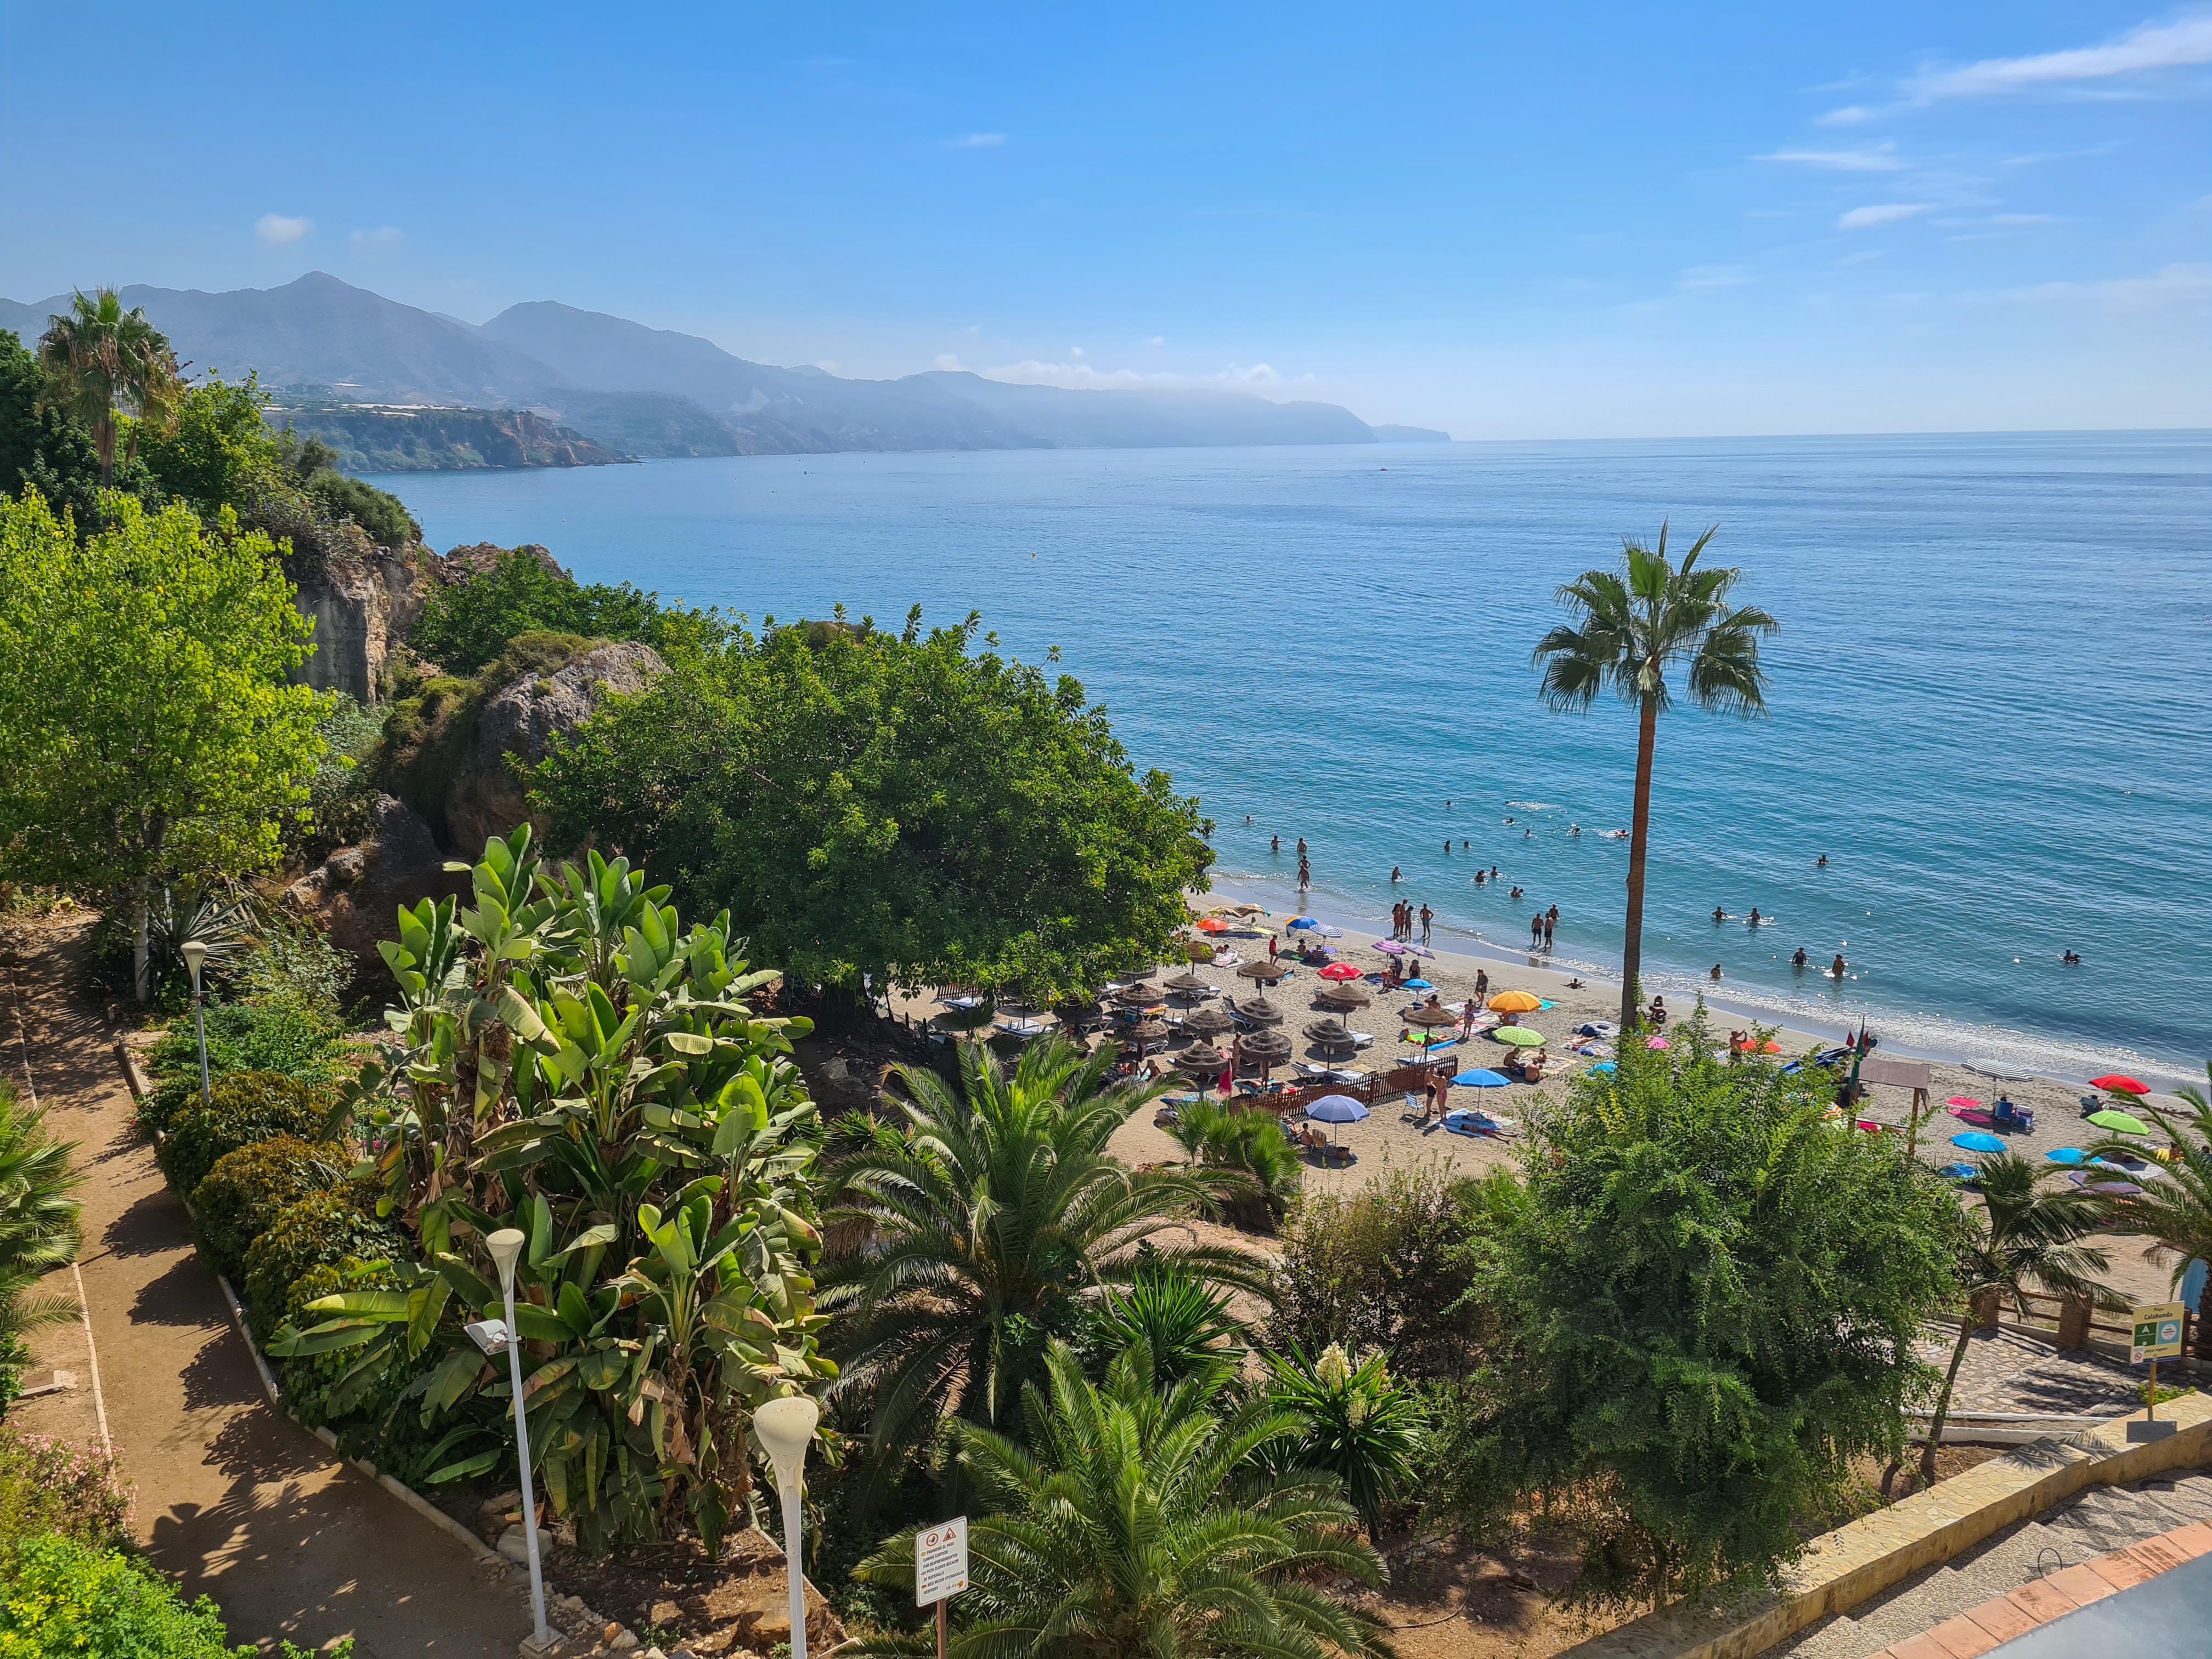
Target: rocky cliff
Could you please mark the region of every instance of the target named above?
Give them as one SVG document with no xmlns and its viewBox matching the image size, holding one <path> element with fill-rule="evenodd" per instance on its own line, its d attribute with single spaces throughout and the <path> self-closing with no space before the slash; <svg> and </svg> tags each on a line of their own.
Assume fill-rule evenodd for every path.
<svg viewBox="0 0 2212 1659">
<path fill-rule="evenodd" d="M 633 459 L 531 410 L 434 407 L 415 408 L 312 400 L 285 400 L 268 406 L 264 416 L 272 427 L 319 439 L 337 453 L 342 468 L 356 472 L 559 467 L 617 464 Z"/>
</svg>

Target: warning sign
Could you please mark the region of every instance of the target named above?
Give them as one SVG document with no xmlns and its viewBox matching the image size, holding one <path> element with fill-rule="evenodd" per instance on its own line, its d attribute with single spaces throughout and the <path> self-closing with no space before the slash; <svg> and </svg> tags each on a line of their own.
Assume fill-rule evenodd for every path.
<svg viewBox="0 0 2212 1659">
<path fill-rule="evenodd" d="M 915 1542 L 915 1575 L 917 1607 L 926 1607 L 945 1600 L 968 1588 L 968 1530 L 966 1519 L 963 1516 L 917 1532 Z"/>
</svg>

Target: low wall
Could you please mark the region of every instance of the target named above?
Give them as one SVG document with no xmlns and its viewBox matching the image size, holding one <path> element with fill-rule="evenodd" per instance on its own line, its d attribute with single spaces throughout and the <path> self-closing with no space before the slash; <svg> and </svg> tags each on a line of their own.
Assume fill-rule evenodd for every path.
<svg viewBox="0 0 2212 1659">
<path fill-rule="evenodd" d="M 1822 1536 L 1785 1576 L 1782 1594 L 1730 1610 L 1703 1612 L 1668 1609 L 1636 1620 L 1570 1649 L 1559 1659 L 1747 1659 L 1824 1618 L 1842 1613 L 1931 1565 L 1951 1559 L 2013 1523 L 2045 1511 L 2093 1486 L 2127 1486 L 2170 1469 L 2212 1462 L 2212 1397 L 2194 1394 L 2161 1404 L 2159 1415 L 2179 1426 L 2164 1439 L 2135 1443 L 2126 1438 L 2126 1424 L 2142 1422 L 2141 1413 L 2058 1440 L 2039 1439 Z"/>
</svg>

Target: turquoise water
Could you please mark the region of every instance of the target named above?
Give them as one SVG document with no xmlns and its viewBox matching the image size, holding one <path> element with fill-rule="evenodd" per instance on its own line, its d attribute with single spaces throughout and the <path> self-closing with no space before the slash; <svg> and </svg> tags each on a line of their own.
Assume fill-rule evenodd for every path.
<svg viewBox="0 0 2212 1659">
<path fill-rule="evenodd" d="M 1553 619 L 1558 583 L 1615 555 L 1621 534 L 1721 525 L 1711 556 L 1747 568 L 1741 593 L 1784 622 L 1768 649 L 1772 718 L 1750 725 L 1683 710 L 1662 721 L 1645 955 L 1663 986 L 1723 963 L 1732 999 L 1834 1025 L 1869 1014 L 1899 1048 L 1996 1057 L 2075 1077 L 2113 1065 L 2200 1079 L 2212 1046 L 2212 434 L 2194 432 L 1232 450 L 844 455 L 674 461 L 623 468 L 390 477 L 436 544 L 544 541 L 584 580 L 629 580 L 674 597 L 789 619 L 846 606 L 896 625 L 914 601 L 939 623 L 975 611 L 1020 655 L 1054 647 L 1112 714 L 1133 757 L 1205 798 L 1225 884 L 1290 901 L 1296 858 L 1270 854 L 1271 834 L 1310 844 L 1316 911 L 1379 917 L 1397 890 L 1438 913 L 1441 943 L 1524 946 L 1531 907 L 1560 907 L 1554 962 L 1618 970 L 1626 847 L 1596 832 L 1627 824 L 1635 734 L 1624 708 L 1554 716 L 1537 703 L 1529 648 Z M 1840 951 L 1852 968 L 1843 984 L 1789 966 L 1800 944 L 1821 965 Z M 1771 924 L 1711 921 L 1715 906 Z M 1477 860 L 1507 879 L 1474 888 Z"/>
</svg>

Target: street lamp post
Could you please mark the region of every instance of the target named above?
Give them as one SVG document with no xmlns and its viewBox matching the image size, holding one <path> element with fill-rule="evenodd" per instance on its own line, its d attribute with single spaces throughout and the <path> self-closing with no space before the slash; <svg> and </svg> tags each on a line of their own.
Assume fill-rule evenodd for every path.
<svg viewBox="0 0 2212 1659">
<path fill-rule="evenodd" d="M 179 948 L 188 967 L 193 1001 L 204 1105 L 211 1104 L 211 1086 L 204 1018 L 204 993 L 202 988 L 202 969 L 209 951 L 208 945 L 197 939 L 189 939 Z"/>
<path fill-rule="evenodd" d="M 509 1227 L 491 1233 L 485 1242 L 496 1266 L 504 1298 L 506 1351 L 508 1357 L 514 1412 L 518 1443 L 523 1516 L 530 1575 L 535 1643 L 542 1649 L 550 1644 L 535 1510 L 534 1493 L 515 1309 L 514 1275 L 517 1260 L 526 1241 L 523 1232 Z"/>
<path fill-rule="evenodd" d="M 819 1420 L 819 1407 L 812 1398 L 801 1395 L 769 1401 L 753 1413 L 753 1431 L 769 1455 L 781 1504 L 790 1607 L 790 1659 L 806 1659 L 805 1611 L 801 1547 L 801 1503 L 805 1456 Z"/>
</svg>

